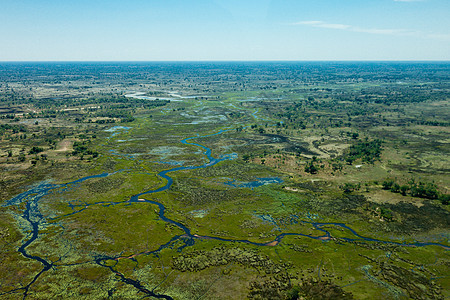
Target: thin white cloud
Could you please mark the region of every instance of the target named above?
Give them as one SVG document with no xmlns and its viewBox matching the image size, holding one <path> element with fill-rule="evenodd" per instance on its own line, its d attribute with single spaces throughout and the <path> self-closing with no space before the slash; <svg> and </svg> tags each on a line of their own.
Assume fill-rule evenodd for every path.
<svg viewBox="0 0 450 300">
<path fill-rule="evenodd" d="M 426 38 L 436 39 L 450 41 L 450 34 L 430 33 L 426 33 L 418 31 L 409 30 L 403 29 L 387 29 L 371 28 L 367 28 L 343 24 L 329 23 L 321 21 L 301 21 L 299 22 L 291 23 L 291 25 L 300 25 L 313 27 L 339 30 L 343 30 L 353 32 L 365 33 L 372 34 L 389 35 L 398 36 L 406 36 Z M 397 1 L 412 1 L 410 0 L 394 0 Z"/>
<path fill-rule="evenodd" d="M 422 2 L 425 0 L 393 0 L 396 2 Z"/>
<path fill-rule="evenodd" d="M 315 27 L 327 28 L 332 29 L 339 29 L 344 30 L 352 28 L 350 27 L 352 26 L 341 24 L 335 24 L 327 23 L 320 21 L 304 21 L 300 22 L 294 24 L 296 25 L 307 25 Z"/>
</svg>

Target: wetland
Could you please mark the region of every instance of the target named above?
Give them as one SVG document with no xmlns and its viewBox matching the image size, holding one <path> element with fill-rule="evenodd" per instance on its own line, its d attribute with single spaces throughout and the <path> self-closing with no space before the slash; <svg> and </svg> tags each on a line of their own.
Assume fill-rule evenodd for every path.
<svg viewBox="0 0 450 300">
<path fill-rule="evenodd" d="M 450 63 L 283 63 L 216 63 L 65 63 L 0 63 L 0 213 L 1 231 L 0 296 L 5 299 L 87 298 L 92 299 L 246 299 L 444 299 L 450 297 L 449 256 L 449 221 Z"/>
</svg>

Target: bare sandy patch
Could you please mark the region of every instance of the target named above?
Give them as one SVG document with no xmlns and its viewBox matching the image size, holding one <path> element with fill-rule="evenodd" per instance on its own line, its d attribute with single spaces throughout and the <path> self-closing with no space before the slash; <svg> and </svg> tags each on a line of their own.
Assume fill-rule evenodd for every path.
<svg viewBox="0 0 450 300">
<path fill-rule="evenodd" d="M 73 149 L 72 147 L 73 145 L 73 141 L 68 139 L 65 139 L 58 143 L 57 148 L 55 151 L 62 152 L 69 151 Z"/>
<path fill-rule="evenodd" d="M 319 145 L 318 147 L 320 150 L 333 153 L 334 151 L 336 154 L 337 155 L 342 155 L 345 150 L 350 147 L 350 144 L 343 144 L 329 143 L 331 144 Z"/>
</svg>

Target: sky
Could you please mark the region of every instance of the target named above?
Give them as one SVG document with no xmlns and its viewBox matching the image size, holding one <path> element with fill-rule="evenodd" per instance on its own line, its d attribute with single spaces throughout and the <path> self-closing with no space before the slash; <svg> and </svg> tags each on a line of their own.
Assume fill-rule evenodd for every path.
<svg viewBox="0 0 450 300">
<path fill-rule="evenodd" d="M 0 61 L 194 61 L 237 60 L 293 60 L 297 61 L 330 60 L 450 60 L 450 0 L 158 0 L 0 0 Z"/>
</svg>

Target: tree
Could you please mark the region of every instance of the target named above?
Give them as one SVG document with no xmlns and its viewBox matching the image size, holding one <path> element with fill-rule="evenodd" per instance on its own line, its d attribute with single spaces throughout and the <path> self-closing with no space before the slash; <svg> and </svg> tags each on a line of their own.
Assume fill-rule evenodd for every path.
<svg viewBox="0 0 450 300">
<path fill-rule="evenodd" d="M 383 189 L 388 190 L 390 190 L 393 184 L 394 184 L 394 180 L 392 179 L 387 179 L 385 180 L 384 180 L 382 184 L 383 188 Z"/>
<path fill-rule="evenodd" d="M 312 160 L 308 165 L 305 166 L 305 172 L 312 174 L 316 174 L 318 171 L 317 167 L 314 164 Z"/>
<path fill-rule="evenodd" d="M 396 193 L 400 192 L 400 185 L 397 183 L 393 183 L 390 189 L 392 192 Z"/>
<path fill-rule="evenodd" d="M 341 171 L 343 168 L 342 164 L 338 162 L 339 163 L 332 163 L 332 167 L 333 171 Z"/>
<path fill-rule="evenodd" d="M 44 149 L 40 147 L 39 147 L 34 146 L 30 149 L 29 154 L 37 154 L 44 151 Z"/>
<path fill-rule="evenodd" d="M 345 183 L 341 188 L 344 192 L 345 193 L 349 193 L 360 189 L 360 183 L 356 184 L 350 183 Z"/>
<path fill-rule="evenodd" d="M 18 158 L 19 163 L 20 162 L 24 162 L 26 159 L 26 157 L 24 153 L 20 153 L 19 157 Z"/>
<path fill-rule="evenodd" d="M 439 200 L 440 200 L 442 204 L 447 205 L 450 203 L 450 195 L 448 194 L 442 194 L 439 196 Z"/>
<path fill-rule="evenodd" d="M 400 193 L 404 196 L 405 196 L 407 192 L 409 189 L 410 188 L 406 185 L 402 185 L 401 187 L 400 185 Z"/>
</svg>

